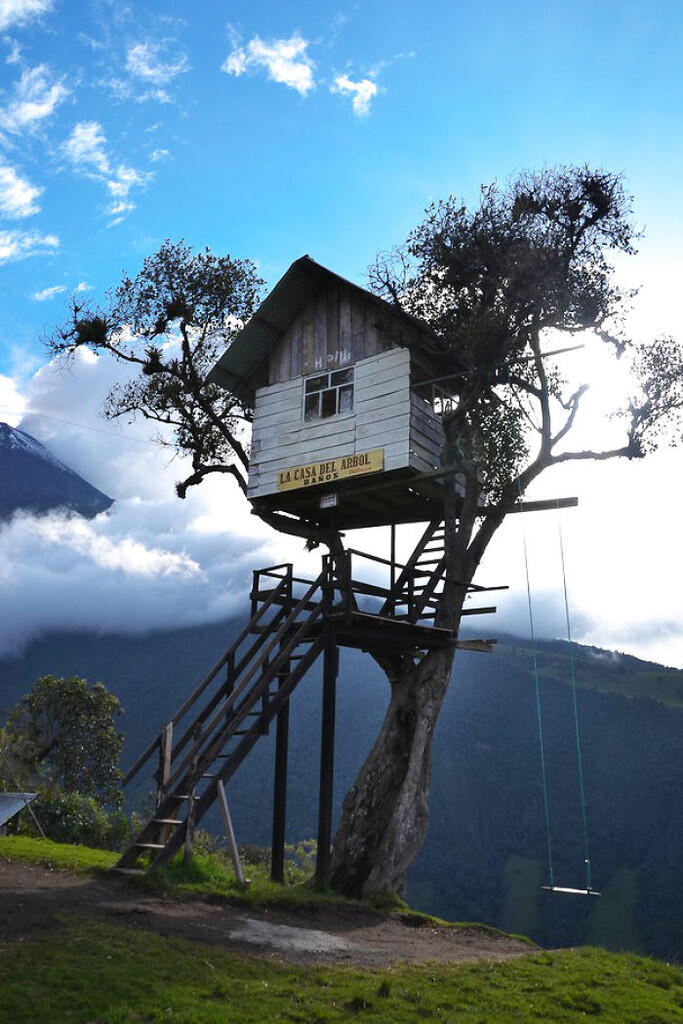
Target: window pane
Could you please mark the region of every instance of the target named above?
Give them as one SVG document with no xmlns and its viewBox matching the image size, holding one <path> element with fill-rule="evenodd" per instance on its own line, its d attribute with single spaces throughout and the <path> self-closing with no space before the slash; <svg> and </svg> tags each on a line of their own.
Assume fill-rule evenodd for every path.
<svg viewBox="0 0 683 1024">
<path fill-rule="evenodd" d="M 337 410 L 336 405 L 337 393 L 336 389 L 328 389 L 322 392 L 322 403 L 321 414 L 323 418 L 335 415 Z"/>
<path fill-rule="evenodd" d="M 331 376 L 332 377 L 331 381 L 332 385 L 340 385 L 354 382 L 353 381 L 353 368 L 345 369 L 333 372 Z"/>
<path fill-rule="evenodd" d="M 305 396 L 305 420 L 307 421 L 321 417 L 320 416 L 319 406 L 320 404 L 320 393 L 310 394 Z"/>
<path fill-rule="evenodd" d="M 353 384 L 347 384 L 339 389 L 339 413 L 353 411 Z"/>
<path fill-rule="evenodd" d="M 309 394 L 316 391 L 319 391 L 328 386 L 329 382 L 329 374 L 325 374 L 309 378 L 305 381 L 305 394 Z"/>
</svg>

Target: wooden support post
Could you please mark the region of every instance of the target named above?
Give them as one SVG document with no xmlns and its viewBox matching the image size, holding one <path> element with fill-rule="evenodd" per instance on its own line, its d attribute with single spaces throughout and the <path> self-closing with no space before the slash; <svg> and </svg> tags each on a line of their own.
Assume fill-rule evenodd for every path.
<svg viewBox="0 0 683 1024">
<path fill-rule="evenodd" d="M 222 816 L 230 853 L 238 882 L 241 886 L 245 886 L 245 879 L 241 865 L 231 818 L 224 787 L 222 780 L 218 779 L 216 784 L 220 810 Z"/>
<path fill-rule="evenodd" d="M 329 877 L 330 853 L 332 826 L 333 789 L 334 773 L 334 745 L 336 694 L 336 682 L 338 670 L 338 651 L 335 632 L 328 628 L 326 632 L 324 654 L 321 749 L 317 855 L 316 870 L 316 881 L 320 884 L 326 883 Z"/>
<path fill-rule="evenodd" d="M 160 740 L 159 763 L 157 777 L 156 807 L 158 808 L 165 798 L 168 781 L 171 773 L 171 765 L 173 734 L 173 724 L 170 722 L 162 726 Z"/>
<path fill-rule="evenodd" d="M 170 722 L 162 726 L 160 739 L 159 764 L 157 775 L 156 808 L 160 808 L 166 798 L 169 779 L 171 775 L 171 767 L 173 740 L 173 723 Z M 171 826 L 161 825 L 158 831 L 158 842 L 164 844 L 168 841 L 171 831 Z"/>
<path fill-rule="evenodd" d="M 392 523 L 390 529 L 390 586 L 389 588 L 391 597 L 390 598 L 388 612 L 393 617 L 395 610 L 395 605 L 394 588 L 396 580 L 396 576 L 395 572 L 396 566 L 396 525 Z"/>
<path fill-rule="evenodd" d="M 273 819 L 271 857 L 271 879 L 276 882 L 284 883 L 284 861 L 288 756 L 289 716 L 289 699 L 277 714 L 276 724 L 273 811 Z M 281 687 L 286 675 L 280 677 L 279 683 Z"/>
<path fill-rule="evenodd" d="M 195 794 L 193 790 L 188 796 L 188 808 L 186 824 L 186 831 L 184 843 L 183 861 L 186 866 L 190 865 L 193 856 L 195 825 Z"/>
</svg>

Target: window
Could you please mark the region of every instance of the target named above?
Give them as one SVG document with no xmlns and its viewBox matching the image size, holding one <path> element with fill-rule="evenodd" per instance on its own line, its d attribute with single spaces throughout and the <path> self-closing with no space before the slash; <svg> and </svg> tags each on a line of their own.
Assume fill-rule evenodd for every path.
<svg viewBox="0 0 683 1024">
<path fill-rule="evenodd" d="M 315 375 L 304 380 L 304 421 L 326 418 L 353 410 L 354 372 L 353 368 L 348 368 Z"/>
</svg>

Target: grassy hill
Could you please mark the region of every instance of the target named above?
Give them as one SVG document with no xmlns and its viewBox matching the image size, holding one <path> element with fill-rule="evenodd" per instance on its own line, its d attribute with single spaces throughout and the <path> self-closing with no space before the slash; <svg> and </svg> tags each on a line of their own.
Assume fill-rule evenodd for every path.
<svg viewBox="0 0 683 1024">
<path fill-rule="evenodd" d="M 591 949 L 548 951 L 530 950 L 528 955 L 500 962 L 401 964 L 375 969 L 320 963 L 306 967 L 231 951 L 227 946 L 167 937 L 142 916 L 133 928 L 130 914 L 110 912 L 108 920 L 82 913 L 76 919 L 57 916 L 15 937 L 4 936 L 0 968 L 0 1020 L 20 1024 L 61 1022 L 111 1024 L 162 1021 L 208 1024 L 285 1021 L 325 1024 L 353 1020 L 399 1024 L 427 1020 L 442 1024 L 508 1024 L 512 1020 L 542 1024 L 578 1024 L 592 1018 L 606 1024 L 672 1024 L 683 1016 L 683 973 L 677 968 L 646 958 Z M 88 871 L 104 867 L 101 853 L 48 844 L 50 861 Z M 0 840 L 0 857 L 38 858 L 41 844 Z M 49 892 L 36 896 L 50 901 Z M 172 891 L 177 901 L 183 893 Z"/>
<path fill-rule="evenodd" d="M 410 873 L 408 895 L 411 904 L 448 919 L 476 920 L 530 935 L 545 946 L 572 945 L 588 941 L 672 959 L 683 958 L 683 892 L 680 881 L 683 822 L 680 816 L 683 672 L 593 648 L 575 648 L 594 884 L 604 892 L 602 900 L 562 898 L 545 893 L 545 839 L 530 651 L 526 643 L 505 637 L 492 655 L 458 654 L 454 678 L 435 737 L 431 794 L 431 824 L 425 847 Z M 125 709 L 125 761 L 130 762 L 237 632 L 239 622 L 137 637 L 75 635 L 46 638 L 32 645 L 21 658 L 0 661 L 0 716 L 42 673 L 75 674 L 102 680 L 121 697 Z M 583 852 L 566 642 L 542 642 L 539 657 L 546 739 L 556 881 L 562 885 L 580 885 L 583 880 Z M 387 700 L 386 686 L 370 657 L 348 650 L 342 654 L 337 719 L 336 811 L 373 741 Z M 288 842 L 315 835 L 320 709 L 320 672 L 315 668 L 297 690 L 292 701 Z M 272 773 L 272 736 L 260 742 L 230 784 L 229 797 L 239 840 L 264 845 L 269 844 Z M 152 784 L 144 779 L 131 800 L 139 803 Z M 209 827 L 221 830 L 216 817 L 207 819 Z"/>
</svg>

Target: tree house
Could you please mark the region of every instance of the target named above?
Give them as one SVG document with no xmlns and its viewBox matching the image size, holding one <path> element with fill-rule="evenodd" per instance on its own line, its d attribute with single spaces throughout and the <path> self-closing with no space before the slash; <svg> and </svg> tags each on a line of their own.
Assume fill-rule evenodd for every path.
<svg viewBox="0 0 683 1024">
<path fill-rule="evenodd" d="M 351 549 L 324 556 L 320 575 L 314 580 L 296 576 L 291 563 L 254 571 L 250 618 L 242 632 L 130 768 L 123 785 L 156 759 L 156 811 L 119 860 L 120 870 L 133 870 L 142 854 L 161 867 L 180 849 L 191 855 L 194 827 L 218 799 L 229 836 L 234 841 L 224 787 L 260 737 L 276 727 L 273 814 L 272 877 L 283 879 L 289 698 L 320 655 L 323 663 L 317 878 L 327 879 L 331 841 L 336 679 L 339 647 L 417 657 L 429 650 L 457 647 L 488 652 L 495 640 L 459 640 L 454 630 L 436 625 L 439 603 L 446 577 L 444 486 L 453 486 L 454 472 L 440 467 L 443 432 L 438 410 L 450 397 L 436 391 L 438 343 L 425 325 L 305 257 L 295 261 L 213 369 L 209 379 L 231 391 L 254 412 L 248 495 L 255 508 L 286 512 L 341 529 L 423 521 L 427 527 L 404 565 L 380 556 Z M 463 615 L 491 614 L 493 606 L 465 608 Z M 501 588 L 467 585 L 471 595 Z"/>
<path fill-rule="evenodd" d="M 304 256 L 293 263 L 216 365 L 209 379 L 230 391 L 254 410 L 248 493 L 254 507 L 287 512 L 342 529 L 437 519 L 443 515 L 443 479 L 439 475 L 443 434 L 440 417 L 434 410 L 432 392 L 419 387 L 439 375 L 430 350 L 437 351 L 437 342 L 426 325 Z"/>
</svg>

